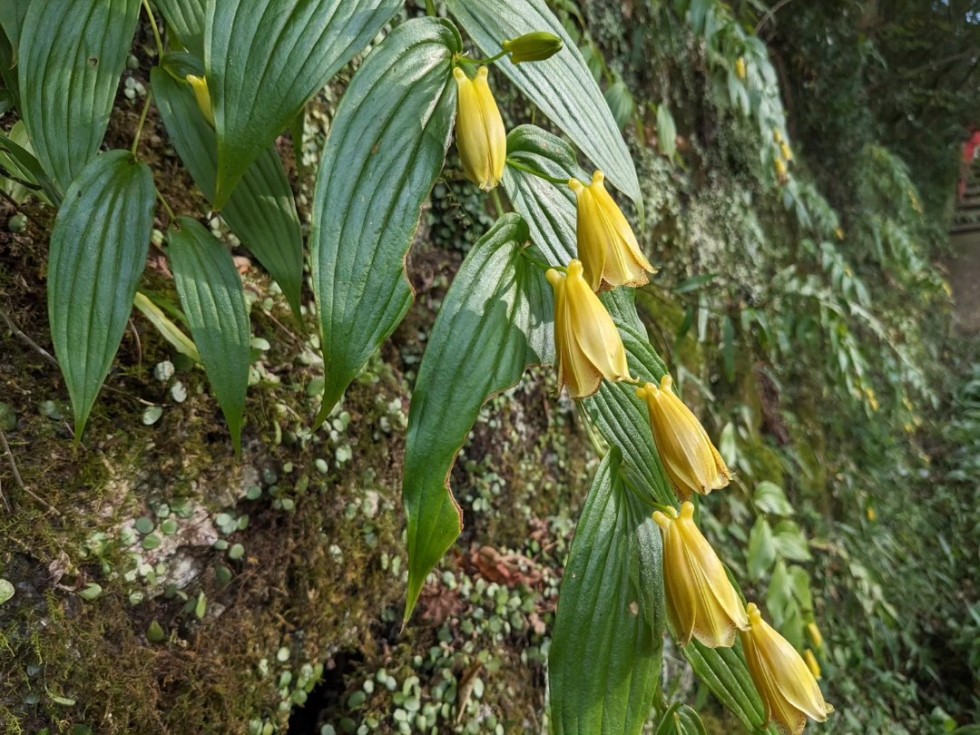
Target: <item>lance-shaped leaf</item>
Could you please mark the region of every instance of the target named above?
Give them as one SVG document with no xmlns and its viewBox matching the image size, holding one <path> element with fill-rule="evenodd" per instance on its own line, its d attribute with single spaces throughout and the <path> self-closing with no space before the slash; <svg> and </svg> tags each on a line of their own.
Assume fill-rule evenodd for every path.
<svg viewBox="0 0 980 735">
<path fill-rule="evenodd" d="M 303 274 L 303 246 L 301 228 L 291 188 L 280 158 L 274 146 L 267 146 L 258 155 L 231 196 L 221 214 L 234 233 L 256 257 L 282 289 L 294 313 L 299 317 Z M 217 144 L 214 132 L 201 113 L 189 84 L 177 80 L 161 68 L 154 68 L 151 73 L 152 86 L 158 108 L 177 151 L 191 175 L 207 198 L 213 202 L 217 164 Z"/>
<path fill-rule="evenodd" d="M 313 279 L 320 312 L 325 370 L 325 387 L 320 416 L 325 417 L 375 350 L 393 332 L 411 304 L 413 294 L 404 272 L 404 260 L 418 226 L 421 208 L 443 166 L 455 114 L 456 86 L 451 74 L 451 57 L 462 48 L 457 30 L 448 22 L 424 17 L 399 26 L 363 63 L 338 107 L 317 180 L 311 237 Z"/>
<path fill-rule="evenodd" d="M 764 720 L 763 704 L 752 682 L 742 654 L 740 643 L 734 648 L 723 648 L 711 649 L 693 639 L 690 644 L 681 649 L 699 679 L 719 700 L 728 709 L 743 723 L 750 732 L 758 732 L 762 727 Z"/>
<path fill-rule="evenodd" d="M 132 41 L 140 8 L 140 0 L 60 0 L 56 3 L 32 2 L 24 19 L 19 48 L 19 83 L 21 98 L 21 112 L 33 146 L 44 169 L 64 192 L 98 151 L 106 131 L 116 91 Z"/>
<path fill-rule="evenodd" d="M 153 0 L 163 15 L 169 30 L 174 33 L 186 49 L 199 58 L 203 58 L 206 0 Z"/>
<path fill-rule="evenodd" d="M 151 170 L 126 151 L 111 151 L 93 160 L 69 188 L 52 229 L 48 270 L 48 310 L 53 343 L 71 398 L 75 421 L 76 440 L 80 439 L 93 404 L 109 371 L 127 325 L 138 283 L 144 268 L 149 246 L 155 202 L 155 191 Z"/>
<path fill-rule="evenodd" d="M 218 135 L 218 174 L 215 205 L 221 209 L 251 162 L 273 140 L 338 70 L 367 45 L 403 5 L 402 0 L 220 0 L 208 3 L 205 26 L 204 57 Z"/>
<path fill-rule="evenodd" d="M 612 183 L 642 207 L 642 196 L 633 162 L 610 108 L 575 43 L 543 0 L 447 0 L 448 9 L 486 55 L 491 56 L 500 52 L 502 42 L 535 31 L 549 31 L 564 40 L 564 50 L 544 61 L 515 65 L 508 58 L 498 62 L 498 66 L 531 101 L 556 125 L 601 169 Z"/>
<path fill-rule="evenodd" d="M 10 68 L 16 63 L 21 32 L 28 8 L 31 0 L 4 0 L 0 5 L 0 26 L 9 41 L 12 53 Z"/>
<path fill-rule="evenodd" d="M 549 660 L 552 728 L 553 735 L 627 735 L 641 732 L 650 714 L 661 668 L 664 620 L 661 536 L 643 505 L 634 498 L 620 477 L 620 450 L 612 448 L 598 470 L 578 524 L 563 579 Z"/>
<path fill-rule="evenodd" d="M 707 735 L 706 729 L 697 712 L 688 706 L 681 703 L 674 703 L 665 713 L 658 726 L 654 735 Z"/>
<path fill-rule="evenodd" d="M 248 381 L 250 358 L 250 323 L 242 283 L 229 251 L 197 221 L 181 216 L 169 233 L 169 256 L 179 296 L 193 337 L 213 390 L 230 428 L 236 452 L 241 453 L 241 434 Z"/>
<path fill-rule="evenodd" d="M 507 214 L 471 250 L 451 286 L 433 328 L 420 368 L 412 399 L 408 427 L 403 490 L 408 523 L 409 585 L 405 619 L 411 615 L 426 577 L 458 537 L 462 526 L 462 516 L 449 487 L 450 470 L 486 399 L 518 382 L 527 366 L 553 361 L 553 295 L 542 271 L 524 251 L 528 238 L 527 224 L 516 214 Z"/>
</svg>

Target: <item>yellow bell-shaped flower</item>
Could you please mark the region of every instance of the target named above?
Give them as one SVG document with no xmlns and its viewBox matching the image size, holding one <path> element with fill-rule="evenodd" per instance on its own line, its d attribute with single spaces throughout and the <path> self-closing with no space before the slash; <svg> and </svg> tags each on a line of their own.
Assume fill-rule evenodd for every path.
<svg viewBox="0 0 980 735">
<path fill-rule="evenodd" d="M 456 142 L 466 177 L 485 191 L 493 190 L 502 179 L 506 162 L 507 146 L 506 131 L 503 120 L 488 83 L 488 69 L 484 66 L 479 69 L 475 78 L 471 80 L 460 67 L 454 68 L 454 74 L 458 90 L 458 112 L 456 126 Z"/>
<path fill-rule="evenodd" d="M 739 80 L 744 81 L 747 76 L 747 69 L 745 60 L 743 57 L 739 57 L 736 62 L 736 74 Z"/>
<path fill-rule="evenodd" d="M 211 99 L 207 82 L 205 78 L 196 76 L 192 74 L 186 74 L 185 79 L 191 86 L 194 92 L 199 108 L 207 121 L 213 128 L 215 125 L 215 121 Z"/>
<path fill-rule="evenodd" d="M 806 627 L 807 633 L 813 645 L 813 647 L 819 650 L 823 647 L 824 643 L 822 634 L 819 628 L 815 622 L 810 622 Z"/>
<path fill-rule="evenodd" d="M 819 663 L 814 653 L 811 649 L 807 648 L 804 653 L 805 662 L 815 680 L 819 681 L 822 677 L 822 671 Z"/>
<path fill-rule="evenodd" d="M 649 281 L 647 274 L 656 271 L 643 255 L 629 222 L 604 187 L 604 173 L 596 171 L 589 186 L 576 179 L 569 180 L 569 186 L 577 197 L 577 235 L 578 255 L 584 266 L 585 279 L 595 292 L 603 288 L 614 288 L 622 285 L 636 287 L 644 285 Z"/>
<path fill-rule="evenodd" d="M 655 442 L 666 471 L 681 499 L 686 500 L 694 493 L 706 495 L 712 491 L 724 488 L 729 484 L 732 475 L 701 424 L 690 410 L 673 392 L 671 376 L 664 374 L 659 388 L 651 382 L 637 391 L 637 395 L 646 401 Z"/>
<path fill-rule="evenodd" d="M 746 610 L 749 622 L 748 629 L 740 632 L 741 639 L 750 675 L 764 703 L 767 722 L 774 719 L 780 732 L 790 735 L 801 735 L 806 725 L 807 718 L 822 722 L 833 712 L 833 707 L 826 703 L 814 676 L 804 659 L 788 641 L 763 620 L 756 604 L 749 604 Z"/>
<path fill-rule="evenodd" d="M 617 328 L 605 307 L 583 278 L 583 267 L 581 261 L 573 260 L 568 267 L 566 276 L 554 269 L 548 269 L 546 276 L 555 291 L 555 330 L 560 384 L 567 387 L 570 396 L 574 398 L 588 397 L 597 392 L 602 379 L 617 381 L 630 379 L 625 349 Z"/>
<path fill-rule="evenodd" d="M 731 647 L 734 643 L 736 629 L 747 627 L 748 621 L 742 603 L 717 555 L 693 521 L 694 506 L 689 502 L 684 502 L 679 515 L 672 507 L 670 516 L 658 511 L 652 517 L 662 531 L 664 541 L 663 562 L 667 609 L 681 645 L 687 645 L 692 637 L 710 648 Z"/>
</svg>

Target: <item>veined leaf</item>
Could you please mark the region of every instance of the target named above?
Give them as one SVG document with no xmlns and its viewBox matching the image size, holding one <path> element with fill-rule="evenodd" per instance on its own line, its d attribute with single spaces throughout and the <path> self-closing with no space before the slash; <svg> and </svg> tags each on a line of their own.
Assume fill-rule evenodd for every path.
<svg viewBox="0 0 980 735">
<path fill-rule="evenodd" d="M 218 173 L 215 206 L 221 210 L 250 164 L 274 139 L 339 69 L 368 45 L 404 3 L 400 0 L 217 0 L 207 5 L 204 40 L 204 60 L 214 111 L 218 141 Z"/>
<path fill-rule="evenodd" d="M 25 16 L 31 0 L 4 0 L 0 5 L 0 25 L 10 43 L 12 52 L 10 69 L 16 64 L 18 55 L 18 48 Z"/>
<path fill-rule="evenodd" d="M 563 51 L 545 61 L 515 65 L 507 58 L 496 64 L 529 99 L 583 151 L 588 158 L 606 174 L 606 178 L 642 208 L 642 197 L 634 165 L 611 110 L 574 41 L 547 6 L 545 0 L 446 0 L 449 10 L 488 57 L 499 53 L 503 41 L 536 31 L 547 31 L 561 37 L 564 42 Z"/>
<path fill-rule="evenodd" d="M 182 306 L 214 393 L 229 424 L 236 452 L 241 453 L 241 437 L 250 363 L 250 324 L 242 283 L 229 251 L 197 221 L 181 216 L 169 233 L 169 256 Z"/>
<path fill-rule="evenodd" d="M 568 187 L 552 183 L 509 164 L 505 171 L 503 183 L 509 198 L 517 211 L 525 217 L 531 231 L 532 240 L 553 265 L 566 265 L 577 254 L 575 196 Z M 577 178 L 587 182 L 592 179 L 577 163 L 575 150 L 563 140 L 533 125 L 521 125 L 508 134 L 508 161 L 558 179 Z"/>
<path fill-rule="evenodd" d="M 141 292 L 137 292 L 134 301 L 134 305 L 172 346 L 180 353 L 197 363 L 201 363 L 201 356 L 193 341 L 185 335 L 183 331 L 171 320 L 166 315 L 150 298 Z"/>
<path fill-rule="evenodd" d="M 98 151 L 106 131 L 117 87 L 130 48 L 140 9 L 140 0 L 61 0 L 56 3 L 32 2 L 24 19 L 19 48 L 19 84 L 21 96 L 21 112 L 33 146 L 44 169 L 64 192 Z"/>
<path fill-rule="evenodd" d="M 112 151 L 98 157 L 83 169 L 75 183 L 70 186 L 58 214 L 52 231 L 48 269 L 48 308 L 52 339 L 73 405 L 76 441 L 80 439 L 93 404 L 109 371 L 127 325 L 138 283 L 143 272 L 148 251 L 155 203 L 155 191 L 151 170 L 126 151 Z"/>
<path fill-rule="evenodd" d="M 205 24 L 206 0 L 154 0 L 155 4 L 163 15 L 168 29 L 175 34 L 185 48 L 200 59 L 204 57 L 204 34 Z"/>
<path fill-rule="evenodd" d="M 458 32 L 449 22 L 423 17 L 401 25 L 365 60 L 338 107 L 318 176 L 313 211 L 313 229 L 310 236 L 314 284 L 320 312 L 325 370 L 325 389 L 320 415 L 324 418 L 371 355 L 394 330 L 410 306 L 413 294 L 404 272 L 404 260 L 418 226 L 422 206 L 442 168 L 455 114 L 456 86 L 451 74 L 451 57 L 462 48 Z"/>
<path fill-rule="evenodd" d="M 654 735 L 708 735 L 698 713 L 688 706 L 681 703 L 675 703 L 666 711 Z"/>
<path fill-rule="evenodd" d="M 694 670 L 698 678 L 719 700 L 727 708 L 743 723 L 750 732 L 757 732 L 763 729 L 764 715 L 763 704 L 752 682 L 742 654 L 740 643 L 734 648 L 723 648 L 711 649 L 693 639 L 689 644 L 681 649 Z"/>
<path fill-rule="evenodd" d="M 62 200 L 61 194 L 54 181 L 47 176 L 33 152 L 17 142 L 29 144 L 23 122 L 19 121 L 11 130 L 9 136 L 0 133 L 0 148 L 19 171 L 24 174 L 26 180 L 39 186 L 48 202 L 59 207 Z"/>
<path fill-rule="evenodd" d="M 282 289 L 294 313 L 299 319 L 303 276 L 303 243 L 300 223 L 290 185 L 278 153 L 273 145 L 262 150 L 246 171 L 240 185 L 235 189 L 221 214 L 234 233 L 256 257 Z M 217 167 L 217 144 L 214 132 L 201 113 L 189 84 L 178 81 L 160 67 L 151 71 L 152 85 L 158 108 L 177 151 L 188 170 L 207 198 L 213 202 Z"/>
<path fill-rule="evenodd" d="M 613 447 L 598 470 L 578 524 L 563 579 L 549 660 L 552 727 L 553 735 L 624 735 L 641 732 L 648 718 L 660 674 L 664 620 L 661 535 L 650 518 L 646 508 L 633 497 L 620 476 L 620 451 Z"/>
<path fill-rule="evenodd" d="M 15 67 L 16 61 L 16 50 L 2 26 L 0 26 L 0 81 L 3 85 L 3 89 L 7 94 L 15 107 L 19 108 L 19 88 L 17 71 Z"/>
<path fill-rule="evenodd" d="M 449 487 L 449 476 L 456 457 L 474 423 L 484 402 L 491 396 L 517 383 L 528 365 L 553 361 L 553 295 L 543 273 L 524 252 L 529 233 L 525 222 L 515 213 L 503 216 L 473 248 L 457 274 L 435 322 L 420 368 L 412 399 L 407 437 L 403 491 L 408 523 L 409 583 L 405 619 L 411 615 L 426 577 L 458 537 L 462 526 L 462 516 Z"/>
</svg>

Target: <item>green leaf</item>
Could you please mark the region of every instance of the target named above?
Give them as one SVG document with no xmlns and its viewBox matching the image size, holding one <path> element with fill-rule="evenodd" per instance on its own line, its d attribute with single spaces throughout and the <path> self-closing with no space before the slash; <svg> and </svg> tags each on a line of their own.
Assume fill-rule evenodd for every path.
<svg viewBox="0 0 980 735">
<path fill-rule="evenodd" d="M 707 731 L 697 712 L 688 706 L 678 702 L 673 704 L 664 715 L 656 730 L 654 735 L 707 735 Z"/>
<path fill-rule="evenodd" d="M 661 536 L 643 506 L 629 493 L 619 473 L 620 452 L 612 448 L 598 470 L 577 527 L 563 579 L 549 660 L 552 728 L 553 735 L 624 735 L 641 732 L 648 718 L 659 679 L 662 657 L 664 619 Z"/>
<path fill-rule="evenodd" d="M 753 684 L 741 651 L 741 646 L 738 642 L 735 648 L 723 648 L 711 649 L 693 639 L 688 645 L 680 649 L 691 665 L 699 680 L 717 697 L 719 701 L 741 721 L 750 732 L 758 732 L 762 727 L 764 720 L 764 709 L 763 704 Z"/>
<path fill-rule="evenodd" d="M 499 53 L 502 41 L 535 31 L 547 31 L 562 38 L 565 46 L 561 52 L 545 61 L 515 65 L 506 58 L 495 66 L 501 71 L 606 174 L 606 178 L 642 208 L 642 196 L 633 162 L 610 108 L 575 43 L 560 22 L 548 8 L 545 0 L 500 0 L 490 3 L 485 0 L 447 0 L 448 9 L 487 56 Z"/>
<path fill-rule="evenodd" d="M 177 36 L 181 43 L 186 49 L 199 58 L 204 58 L 204 34 L 205 24 L 206 0 L 154 0 L 155 4 L 163 15 L 168 29 Z M 220 3 L 224 0 L 216 0 Z"/>
<path fill-rule="evenodd" d="M 15 107 L 20 108 L 18 76 L 15 66 L 17 59 L 16 47 L 12 45 L 7 33 L 0 25 L 0 80 L 4 89 L 10 97 Z"/>
<path fill-rule="evenodd" d="M 221 210 L 251 162 L 269 146 L 308 101 L 356 54 L 365 48 L 403 5 L 402 0 L 218 0 L 207 4 L 204 46 L 205 69 L 215 116 L 218 144 L 218 171 L 215 206 Z"/>
<path fill-rule="evenodd" d="M 762 481 L 755 488 L 753 499 L 754 504 L 761 512 L 781 516 L 790 516 L 794 514 L 794 510 L 781 487 L 769 481 Z"/>
<path fill-rule="evenodd" d="M 22 116 L 42 167 L 64 192 L 98 151 L 106 131 L 120 77 L 126 62 L 140 10 L 140 0 L 60 0 L 55 9 L 50 3 L 38 1 L 30 4 L 21 32 L 19 74 Z"/>
<path fill-rule="evenodd" d="M 0 150 L 3 150 L 10 161 L 23 175 L 24 179 L 39 186 L 44 198 L 50 203 L 59 207 L 62 200 L 61 194 L 54 181 L 47 176 L 33 152 L 29 148 L 30 142 L 27 138 L 23 121 L 19 121 L 11 130 L 9 136 L 0 133 Z"/>
<path fill-rule="evenodd" d="M 4 604 L 14 597 L 15 591 L 13 584 L 6 579 L 0 578 L 0 605 Z"/>
<path fill-rule="evenodd" d="M 160 308 L 148 297 L 138 291 L 134 300 L 134 305 L 172 346 L 180 353 L 197 363 L 201 363 L 201 357 L 194 342 L 186 336 L 180 328 L 170 320 Z"/>
<path fill-rule="evenodd" d="M 575 196 L 568 187 L 554 184 L 510 164 L 505 170 L 504 187 L 514 207 L 527 220 L 531 233 L 531 239 L 552 265 L 565 265 L 577 255 Z M 521 125 L 508 134 L 508 161 L 558 179 L 576 178 L 587 181 L 591 178 L 577 163 L 575 151 L 569 144 L 557 137 L 533 125 Z"/>
<path fill-rule="evenodd" d="M 53 226 L 48 267 L 48 308 L 52 339 L 73 405 L 76 441 L 80 439 L 93 404 L 109 371 L 129 319 L 137 286 L 145 266 L 153 221 L 155 192 L 151 170 L 126 151 L 111 151 L 92 160 L 69 189 Z"/>
<path fill-rule="evenodd" d="M 275 146 L 269 146 L 262 150 L 245 172 L 240 184 L 233 192 L 221 214 L 231 229 L 280 286 L 295 315 L 300 316 L 303 275 L 303 245 L 301 227 L 290 184 Z M 151 81 L 158 108 L 177 151 L 191 175 L 207 198 L 213 203 L 217 165 L 217 143 L 215 133 L 201 113 L 189 84 L 177 80 L 162 69 L 156 68 L 151 71 Z"/>
<path fill-rule="evenodd" d="M 620 130 L 624 129 L 632 122 L 636 109 L 635 101 L 628 87 L 622 80 L 618 80 L 607 89 L 604 96 L 607 103 Z"/>
<path fill-rule="evenodd" d="M 317 180 L 311 237 L 313 281 L 320 312 L 325 369 L 325 385 L 320 417 L 325 417 L 372 354 L 394 330 L 410 306 L 413 294 L 404 271 L 405 258 L 418 226 L 422 206 L 443 166 L 455 114 L 456 86 L 451 75 L 451 57 L 461 49 L 461 39 L 451 23 L 431 18 L 422 18 L 400 25 L 364 62 L 338 106 Z"/>
<path fill-rule="evenodd" d="M 406 444 L 403 492 L 408 523 L 409 581 L 405 619 L 410 616 L 427 575 L 459 536 L 463 519 L 448 484 L 451 468 L 486 399 L 518 382 L 527 366 L 553 360 L 553 296 L 542 271 L 523 252 L 528 238 L 527 224 L 515 213 L 502 217 L 472 249 L 455 278 L 432 329 L 412 398 Z"/>
<path fill-rule="evenodd" d="M 657 119 L 658 145 L 662 154 L 669 158 L 673 158 L 676 152 L 676 128 L 674 120 L 666 104 L 660 104 L 657 109 Z"/>
<path fill-rule="evenodd" d="M 236 452 L 241 453 L 241 435 L 248 381 L 250 358 L 250 323 L 242 283 L 229 251 L 197 221 L 181 216 L 170 230 L 168 251 L 177 288 L 188 322 L 214 393 L 229 425 Z"/>
<path fill-rule="evenodd" d="M 812 558 L 809 552 L 807 539 L 797 524 L 790 520 L 781 520 L 773 530 L 772 542 L 778 555 L 783 558 L 798 561 L 807 561 Z"/>
<path fill-rule="evenodd" d="M 771 527 L 765 517 L 759 516 L 750 533 L 748 549 L 748 570 L 751 579 L 760 579 L 769 571 L 776 559 L 776 548 Z"/>
<path fill-rule="evenodd" d="M 0 5 L 0 26 L 9 41 L 12 50 L 11 69 L 17 62 L 18 48 L 25 18 L 31 0 L 4 0 Z"/>
</svg>

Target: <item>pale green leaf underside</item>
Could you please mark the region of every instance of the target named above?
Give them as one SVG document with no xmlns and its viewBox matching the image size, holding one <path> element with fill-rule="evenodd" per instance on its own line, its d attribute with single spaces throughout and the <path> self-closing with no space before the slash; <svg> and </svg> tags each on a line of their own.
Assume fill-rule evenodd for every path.
<svg viewBox="0 0 980 735">
<path fill-rule="evenodd" d="M 630 493 L 619 474 L 620 452 L 614 448 L 608 453 L 596 475 L 578 525 L 564 574 L 549 661 L 552 726 L 553 735 L 628 735 L 641 732 L 649 716 L 660 674 L 664 617 L 662 583 L 662 547 L 660 534 L 642 505 Z"/>
<path fill-rule="evenodd" d="M 426 17 L 400 25 L 367 59 L 353 79 L 337 110 L 318 177 L 313 206 L 313 226 L 310 238 L 314 285 L 320 312 L 325 370 L 325 386 L 321 417 L 329 411 L 372 354 L 399 324 L 414 296 L 405 275 L 404 261 L 418 226 L 422 206 L 443 166 L 455 115 L 456 87 L 451 75 L 451 57 L 461 46 L 457 31 L 450 23 Z"/>
<path fill-rule="evenodd" d="M 62 190 L 66 189 L 98 151 L 106 131 L 119 81 L 130 48 L 140 9 L 140 0 L 60 0 L 56 2 L 33 2 L 27 12 L 21 32 L 18 66 L 22 116 L 41 165 Z"/>
<path fill-rule="evenodd" d="M 91 409 L 111 366 L 129 319 L 137 286 L 145 266 L 153 220 L 155 193 L 151 171 L 145 164 L 136 162 L 128 152 L 112 151 L 95 158 L 68 189 L 52 230 L 47 285 L 49 320 L 55 351 L 71 397 L 77 438 L 81 437 Z"/>
<path fill-rule="evenodd" d="M 303 245 L 301 227 L 290 185 L 275 145 L 270 145 L 261 151 L 246 171 L 240 184 L 235 189 L 221 214 L 234 233 L 255 256 L 281 288 L 295 314 L 299 317 L 303 276 Z M 202 116 L 189 84 L 177 80 L 161 68 L 154 68 L 151 73 L 152 86 L 158 108 L 177 151 L 188 170 L 209 201 L 214 201 L 217 161 L 217 145 L 214 131 Z"/>
<path fill-rule="evenodd" d="M 221 209 L 247 168 L 262 150 L 269 146 L 309 100 L 356 54 L 364 49 L 403 5 L 402 0 L 209 0 L 206 13 L 204 41 L 205 67 L 214 109 L 218 141 L 218 174 L 215 205 Z"/>
<path fill-rule="evenodd" d="M 242 283 L 229 251 L 197 221 L 181 216 L 168 234 L 170 262 L 183 309 L 214 393 L 229 425 L 236 450 L 240 452 L 242 427 L 248 381 L 250 358 L 250 325 Z"/>
<path fill-rule="evenodd" d="M 574 42 L 543 0 L 446 0 L 449 10 L 487 56 L 499 53 L 502 41 L 535 31 L 550 31 L 564 40 L 564 50 L 545 61 L 515 65 L 506 57 L 496 66 L 556 125 L 572 140 L 593 163 L 605 172 L 607 179 L 642 207 L 642 198 L 634 164 L 609 106 Z"/>
<path fill-rule="evenodd" d="M 492 395 L 517 383 L 528 366 L 553 361 L 553 295 L 542 271 L 523 252 L 529 238 L 526 224 L 517 214 L 507 214 L 471 250 L 451 286 L 430 335 L 413 394 L 408 427 L 403 491 L 408 523 L 409 585 L 406 619 L 411 615 L 426 576 L 459 536 L 462 518 L 447 483 L 457 454 L 473 426 L 484 402 Z"/>
</svg>

